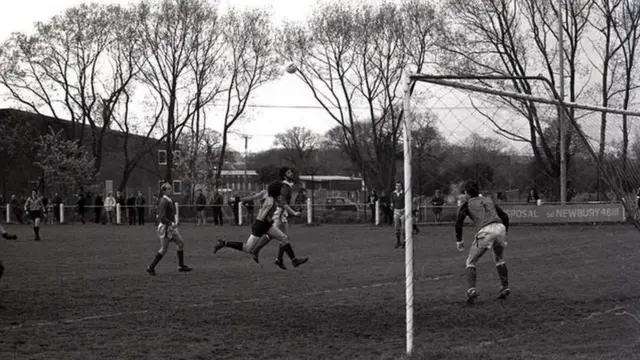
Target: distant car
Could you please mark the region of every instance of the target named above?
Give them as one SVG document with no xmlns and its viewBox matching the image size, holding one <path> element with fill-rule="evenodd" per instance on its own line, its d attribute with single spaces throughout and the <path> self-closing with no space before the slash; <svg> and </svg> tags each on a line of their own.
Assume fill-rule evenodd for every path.
<svg viewBox="0 0 640 360">
<path fill-rule="evenodd" d="M 349 199 L 341 197 L 331 197 L 326 199 L 326 209 L 330 210 L 341 211 L 358 212 L 358 207 L 354 202 Z"/>
</svg>

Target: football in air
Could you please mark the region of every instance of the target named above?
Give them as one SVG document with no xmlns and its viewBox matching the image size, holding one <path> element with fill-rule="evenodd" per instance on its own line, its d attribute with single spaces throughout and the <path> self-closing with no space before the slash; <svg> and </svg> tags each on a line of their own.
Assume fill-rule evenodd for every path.
<svg viewBox="0 0 640 360">
<path fill-rule="evenodd" d="M 286 66 L 285 71 L 290 74 L 292 74 L 296 72 L 298 70 L 296 65 L 293 63 L 291 63 Z"/>
</svg>

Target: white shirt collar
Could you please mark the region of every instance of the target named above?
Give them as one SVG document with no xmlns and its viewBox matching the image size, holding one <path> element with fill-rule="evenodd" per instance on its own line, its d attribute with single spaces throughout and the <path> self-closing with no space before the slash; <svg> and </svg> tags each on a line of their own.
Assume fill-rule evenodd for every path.
<svg viewBox="0 0 640 360">
<path fill-rule="evenodd" d="M 167 199 L 168 201 L 172 202 L 172 199 L 167 196 L 168 195 L 163 195 L 163 198 Z"/>
<path fill-rule="evenodd" d="M 287 185 L 291 187 L 293 186 L 293 183 L 286 180 L 283 180 L 282 182 Z"/>
</svg>

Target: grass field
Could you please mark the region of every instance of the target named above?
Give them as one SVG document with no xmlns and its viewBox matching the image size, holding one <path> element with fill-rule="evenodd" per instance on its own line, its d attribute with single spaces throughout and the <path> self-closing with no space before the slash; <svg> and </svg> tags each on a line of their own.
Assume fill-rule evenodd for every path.
<svg viewBox="0 0 640 360">
<path fill-rule="evenodd" d="M 8 226 L 21 237 L 20 241 L 0 241 L 0 255 L 7 269 L 0 283 L 0 359 L 387 359 L 405 359 L 404 251 L 393 249 L 393 229 L 356 225 L 293 226 L 292 234 L 297 254 L 311 256 L 309 264 L 282 272 L 271 263 L 277 247 L 272 243 L 262 251 L 262 264 L 255 264 L 248 255 L 226 249 L 215 255 L 211 253 L 213 240 L 218 237 L 244 241 L 249 228 L 184 225 L 181 230 L 187 242 L 186 263 L 196 269 L 191 274 L 178 273 L 174 247 L 157 267 L 158 277 L 148 276 L 144 270 L 158 248 L 153 227 L 66 225 L 43 227 L 43 242 L 35 243 L 29 227 Z M 425 227 L 415 239 L 415 359 L 640 359 L 640 234 L 629 226 L 613 226 L 515 227 L 510 231 L 507 258 L 513 295 L 504 302 L 495 300 L 499 286 L 491 256 L 485 256 L 478 267 L 480 300 L 473 306 L 465 305 L 464 261 L 466 254 L 456 251 L 451 227 Z"/>
</svg>

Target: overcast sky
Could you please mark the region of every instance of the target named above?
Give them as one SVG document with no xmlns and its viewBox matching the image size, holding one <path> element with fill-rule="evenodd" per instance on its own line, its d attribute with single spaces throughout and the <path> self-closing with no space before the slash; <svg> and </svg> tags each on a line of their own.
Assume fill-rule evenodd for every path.
<svg viewBox="0 0 640 360">
<path fill-rule="evenodd" d="M 234 125 L 237 132 L 245 132 L 252 136 L 249 142 L 249 151 L 253 152 L 267 149 L 273 146 L 273 135 L 295 126 L 303 126 L 322 134 L 336 124 L 322 109 L 295 109 L 289 107 L 296 106 L 310 107 L 317 104 L 307 87 L 294 76 L 286 76 L 259 89 L 249 103 L 257 106 L 250 109 L 250 122 Z M 0 41 L 6 40 L 12 32 L 30 32 L 33 28 L 33 22 L 45 21 L 67 8 L 91 1 L 75 0 L 22 0 L 16 1 L 2 0 L 2 21 L 0 21 Z M 304 20 L 309 14 L 317 0 L 219 0 L 223 9 L 231 4 L 236 7 L 269 7 L 274 15 L 274 21 L 279 22 L 286 20 Z M 93 2 L 105 4 L 122 4 L 137 3 L 139 0 L 94 0 Z M 231 139 L 233 148 L 241 150 L 244 144 L 239 135 L 232 135 Z M 215 114 L 210 114 L 210 128 L 221 130 L 221 122 L 215 122 Z M 0 98 L 0 109 L 10 105 Z"/>
</svg>

